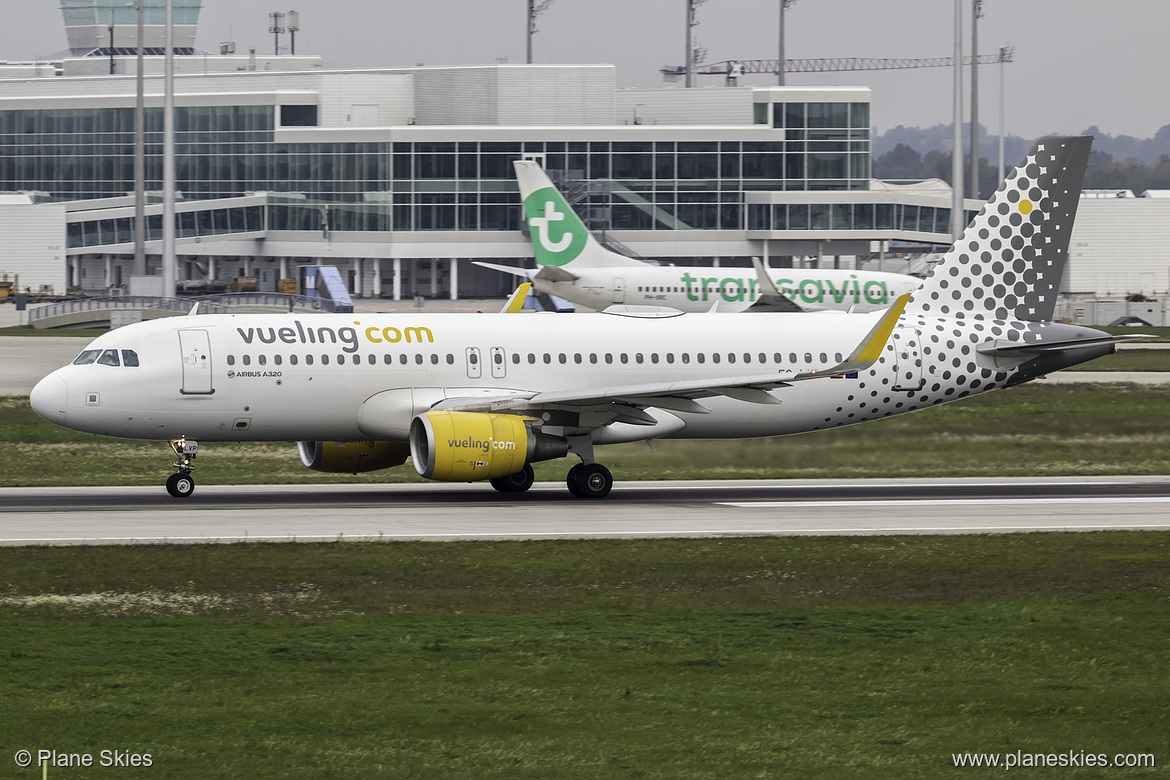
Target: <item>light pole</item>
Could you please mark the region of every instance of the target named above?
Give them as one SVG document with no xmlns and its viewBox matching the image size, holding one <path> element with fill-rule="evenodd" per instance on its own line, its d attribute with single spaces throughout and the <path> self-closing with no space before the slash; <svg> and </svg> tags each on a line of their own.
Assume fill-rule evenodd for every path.
<svg viewBox="0 0 1170 780">
<path fill-rule="evenodd" d="M 786 67 L 785 50 L 785 10 L 793 5 L 796 0 L 780 0 L 779 17 L 779 39 L 777 69 L 778 86 L 785 86 L 785 71 Z"/>
<path fill-rule="evenodd" d="M 983 16 L 982 7 L 983 0 L 972 0 L 972 36 L 971 99 L 970 139 L 971 155 L 970 172 L 971 178 L 970 185 L 970 198 L 979 200 L 979 164 L 978 141 L 978 53 L 977 34 L 978 20 Z"/>
<path fill-rule="evenodd" d="M 951 224 L 953 240 L 958 241 L 965 225 L 963 210 L 963 150 L 962 127 L 962 0 L 954 0 L 954 43 L 953 128 L 952 181 L 952 216 Z"/>
</svg>

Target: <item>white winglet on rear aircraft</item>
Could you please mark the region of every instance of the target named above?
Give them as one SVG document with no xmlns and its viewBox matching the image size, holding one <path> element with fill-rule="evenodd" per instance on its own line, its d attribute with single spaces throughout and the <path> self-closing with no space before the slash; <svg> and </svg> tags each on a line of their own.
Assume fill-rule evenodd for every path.
<svg viewBox="0 0 1170 780">
<path fill-rule="evenodd" d="M 479 261 L 475 264 L 531 280 L 536 290 L 600 311 L 613 306 L 653 306 L 686 312 L 809 311 L 828 309 L 865 312 L 886 309 L 901 295 L 911 293 L 921 280 L 893 273 L 828 269 L 768 269 L 755 257 L 754 269 L 732 268 L 656 266 L 612 252 L 599 244 L 536 162 L 517 160 L 514 164 L 538 268 L 526 269 Z"/>
<path fill-rule="evenodd" d="M 439 481 L 489 480 L 501 492 L 523 492 L 533 481 L 532 463 L 573 453 L 582 461 L 568 472 L 567 487 L 577 497 L 603 497 L 610 491 L 613 476 L 593 457 L 596 445 L 656 439 L 761 437 L 828 429 L 909 412 L 1012 385 L 1110 353 L 1118 339 L 1097 330 L 1051 322 L 1091 138 L 1051 137 L 1040 140 L 927 279 L 885 311 L 854 313 L 835 311 L 729 316 L 695 313 L 649 319 L 609 314 L 318 314 L 199 315 L 155 320 L 121 328 L 96 338 L 74 361 L 37 383 L 30 402 L 40 417 L 71 429 L 109 436 L 169 440 L 178 457 L 166 487 L 174 497 L 190 496 L 197 441 L 296 441 L 307 468 L 338 472 L 368 471 L 400 465 L 410 456 L 419 475 Z"/>
</svg>

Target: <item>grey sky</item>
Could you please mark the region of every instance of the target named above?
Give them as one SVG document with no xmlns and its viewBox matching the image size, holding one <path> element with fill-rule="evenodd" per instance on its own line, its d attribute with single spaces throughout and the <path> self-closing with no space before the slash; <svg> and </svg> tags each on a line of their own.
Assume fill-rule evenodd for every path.
<svg viewBox="0 0 1170 780">
<path fill-rule="evenodd" d="M 1029 138 L 1051 132 L 1077 133 L 1095 124 L 1107 134 L 1148 137 L 1170 121 L 1170 72 L 1165 67 L 1165 36 L 1170 27 L 1170 2 L 1158 0 L 985 0 L 980 32 L 980 53 L 990 54 L 1006 43 L 1016 46 L 1015 61 L 1006 66 L 1007 132 Z M 323 55 L 327 67 L 484 64 L 503 59 L 519 64 L 525 59 L 525 0 L 282 0 L 301 13 L 302 31 L 297 34 L 297 52 Z M 683 62 L 685 0 L 556 0 L 540 18 L 534 61 L 546 63 L 614 63 L 619 86 L 662 86 L 659 67 Z M 786 12 L 788 58 L 868 57 L 921 58 L 948 56 L 952 51 L 952 0 L 799 0 Z M 895 125 L 926 126 L 951 122 L 951 70 L 937 69 L 789 75 L 789 85 L 866 85 L 873 88 L 872 122 L 881 133 Z M 699 9 L 698 44 L 708 49 L 708 61 L 775 58 L 779 0 L 709 0 Z M 221 40 L 235 40 L 240 53 L 252 46 L 271 54 L 273 39 L 267 31 L 267 12 L 282 9 L 276 0 L 203 0 L 197 45 L 215 52 Z M 6 3 L 9 17 L 0 32 L 0 59 L 21 60 L 62 50 L 66 45 L 58 0 L 26 0 Z M 980 70 L 980 122 L 994 134 L 999 124 L 999 66 L 986 66 Z M 751 76 L 742 83 L 774 84 L 775 76 Z M 722 78 L 700 76 L 700 84 L 721 89 Z M 969 44 L 969 9 L 964 13 L 964 36 Z"/>
</svg>

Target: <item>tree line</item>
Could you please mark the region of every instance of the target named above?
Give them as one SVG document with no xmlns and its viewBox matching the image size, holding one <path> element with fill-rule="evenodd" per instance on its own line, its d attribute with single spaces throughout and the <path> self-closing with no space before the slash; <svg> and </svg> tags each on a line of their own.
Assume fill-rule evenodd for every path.
<svg viewBox="0 0 1170 780">
<path fill-rule="evenodd" d="M 1129 136 L 1112 137 L 1101 133 L 1095 125 L 1084 132 L 1095 137 L 1094 148 L 1090 155 L 1084 183 L 1084 189 L 1129 189 L 1137 195 L 1152 189 L 1170 189 L 1170 125 L 1165 125 L 1152 139 L 1135 139 Z M 882 180 L 938 178 L 950 183 L 952 154 L 944 148 L 950 144 L 950 126 L 939 125 L 925 130 L 900 126 L 874 138 L 873 177 Z M 979 191 L 981 198 L 989 197 L 998 187 L 998 138 L 980 132 Z M 1005 139 L 1005 164 L 1009 169 L 1026 154 L 1033 140 L 1008 135 Z M 968 153 L 964 162 L 964 176 L 969 175 L 970 157 Z"/>
</svg>

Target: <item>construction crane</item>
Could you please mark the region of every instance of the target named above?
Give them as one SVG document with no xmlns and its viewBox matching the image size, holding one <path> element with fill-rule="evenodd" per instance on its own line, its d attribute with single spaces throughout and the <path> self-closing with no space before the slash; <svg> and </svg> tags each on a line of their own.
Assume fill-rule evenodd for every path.
<svg viewBox="0 0 1170 780">
<path fill-rule="evenodd" d="M 908 58 L 885 59 L 881 58 L 818 58 L 788 59 L 784 61 L 786 73 L 800 73 L 887 70 L 938 67 L 953 67 L 954 57 L 912 59 Z M 695 75 L 716 75 L 725 76 L 732 65 L 742 66 L 742 74 L 776 74 L 778 67 L 779 59 L 754 59 L 750 60 L 730 60 L 709 64 L 695 71 Z M 977 56 L 978 65 L 1012 62 L 1013 48 L 1008 47 L 995 54 Z M 668 67 L 660 69 L 665 79 L 674 80 L 686 74 L 685 66 Z M 970 65 L 971 57 L 963 57 L 963 65 Z"/>
</svg>

